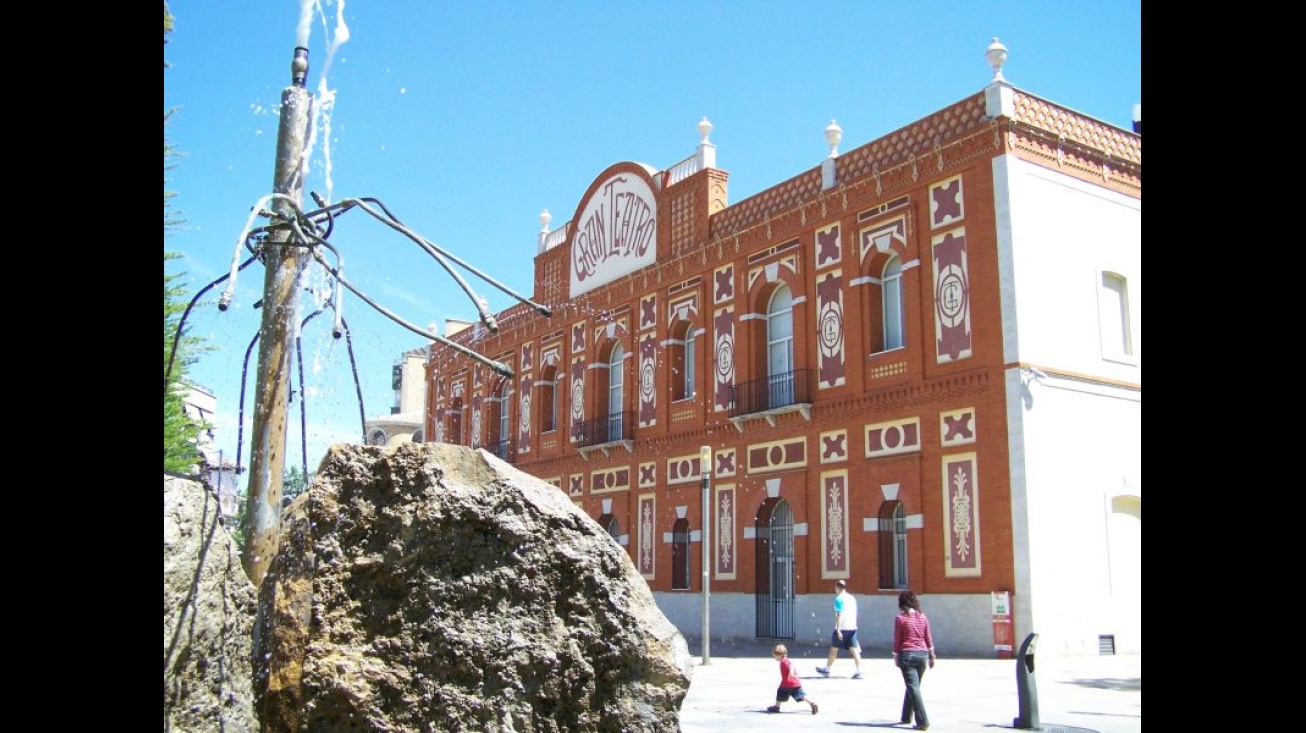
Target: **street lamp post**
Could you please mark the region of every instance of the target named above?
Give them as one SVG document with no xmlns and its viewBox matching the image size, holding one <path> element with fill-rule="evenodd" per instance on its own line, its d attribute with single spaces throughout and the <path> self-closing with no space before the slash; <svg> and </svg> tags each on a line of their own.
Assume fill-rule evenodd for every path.
<svg viewBox="0 0 1306 733">
<path fill-rule="evenodd" d="M 711 557 L 710 528 L 711 524 L 710 513 L 710 479 L 712 467 L 712 448 L 704 444 L 700 449 L 700 464 L 702 491 L 702 618 L 701 625 L 702 665 L 710 665 L 710 567 Z"/>
</svg>

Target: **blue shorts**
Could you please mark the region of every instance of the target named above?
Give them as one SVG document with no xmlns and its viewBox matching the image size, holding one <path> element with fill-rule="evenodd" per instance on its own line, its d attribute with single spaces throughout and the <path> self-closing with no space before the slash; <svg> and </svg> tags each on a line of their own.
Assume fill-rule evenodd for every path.
<svg viewBox="0 0 1306 733">
<path fill-rule="evenodd" d="M 788 701 L 792 696 L 793 700 L 801 702 L 806 698 L 806 694 L 801 686 L 795 687 L 789 687 L 781 686 L 777 688 L 776 698 L 777 702 L 783 702 Z"/>
<path fill-rule="evenodd" d="M 830 644 L 832 648 L 839 648 L 850 651 L 855 648 L 859 650 L 860 646 L 857 637 L 857 630 L 845 630 L 836 632 L 832 632 L 831 637 Z"/>
</svg>

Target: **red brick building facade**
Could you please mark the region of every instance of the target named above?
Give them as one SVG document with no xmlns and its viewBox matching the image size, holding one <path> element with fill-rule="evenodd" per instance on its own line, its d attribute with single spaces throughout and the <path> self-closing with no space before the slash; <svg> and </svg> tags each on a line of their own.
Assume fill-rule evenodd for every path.
<svg viewBox="0 0 1306 733">
<path fill-rule="evenodd" d="M 636 163 L 620 162 L 599 173 L 564 226 L 541 232 L 532 299 L 553 311 L 547 319 L 523 304 L 497 314 L 499 332 L 470 328 L 453 339 L 510 369 L 510 378 L 449 349 L 433 349 L 428 372 L 428 437 L 483 448 L 558 486 L 621 541 L 662 605 L 688 637 L 696 635 L 704 553 L 700 446 L 711 447 L 709 531 L 713 637 L 823 638 L 833 581 L 845 578 L 863 601 L 863 626 L 884 626 L 900 589 L 910 588 L 927 599 L 946 651 L 991 654 L 991 592 L 1010 592 L 1022 606 L 1021 506 L 1013 501 L 1011 439 L 1012 375 L 1029 366 L 1004 347 L 1003 185 L 993 161 L 1009 156 L 1130 199 L 1141 199 L 1141 135 L 1088 118 L 997 81 L 982 91 L 842 155 L 833 136 L 829 161 L 736 204 L 728 203 L 728 172 L 717 168 L 707 125 L 695 155 L 660 172 Z M 1097 380 L 1141 393 L 1140 380 Z"/>
</svg>

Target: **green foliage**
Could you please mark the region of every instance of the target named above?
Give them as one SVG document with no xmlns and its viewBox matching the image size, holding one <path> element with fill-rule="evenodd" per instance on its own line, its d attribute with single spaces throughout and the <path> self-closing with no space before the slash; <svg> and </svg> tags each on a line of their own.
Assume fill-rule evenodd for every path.
<svg viewBox="0 0 1306 733">
<path fill-rule="evenodd" d="M 181 273 L 169 273 L 168 262 L 180 256 L 164 249 L 164 366 L 165 378 L 164 401 L 164 470 L 190 474 L 196 470 L 199 457 L 197 442 L 201 431 L 207 427 L 190 418 L 184 410 L 185 394 L 184 378 L 187 366 L 194 362 L 195 341 L 183 333 L 173 357 L 174 341 L 177 336 L 181 317 L 187 305 Z M 167 137 L 167 127 L 171 118 L 171 111 L 164 111 L 164 239 L 180 229 L 183 220 L 170 203 L 175 194 L 167 190 L 168 181 L 167 172 L 175 166 L 174 159 L 179 155 Z M 164 7 L 165 44 L 173 23 L 166 1 Z"/>
<path fill-rule="evenodd" d="M 282 510 L 296 497 L 306 492 L 314 477 L 311 473 L 306 475 L 302 469 L 293 466 L 284 469 L 282 487 Z M 235 545 L 241 553 L 245 550 L 246 510 L 247 496 L 243 494 L 239 496 L 238 509 L 230 530 Z"/>
<path fill-rule="evenodd" d="M 186 367 L 194 360 L 189 338 L 184 334 L 177 346 L 177 354 L 173 361 L 171 373 L 167 372 L 181 315 L 185 308 L 186 301 L 182 300 L 183 291 L 178 283 L 180 275 L 164 271 L 164 357 L 165 378 L 164 405 L 164 470 L 185 473 L 194 473 L 199 457 L 197 441 L 204 426 L 191 418 L 184 410 L 184 398 L 186 387 L 183 381 Z M 164 252 L 165 269 L 169 260 L 177 258 L 175 254 Z"/>
<path fill-rule="evenodd" d="M 312 474 L 305 474 L 301 468 L 292 466 L 284 470 L 282 487 L 283 505 L 306 491 L 313 478 Z"/>
</svg>

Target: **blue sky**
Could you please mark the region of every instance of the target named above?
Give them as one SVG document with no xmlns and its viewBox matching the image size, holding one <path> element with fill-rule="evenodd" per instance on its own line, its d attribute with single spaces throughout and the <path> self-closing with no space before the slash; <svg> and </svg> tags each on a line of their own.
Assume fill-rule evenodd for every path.
<svg viewBox="0 0 1306 733">
<path fill-rule="evenodd" d="M 539 213 L 548 208 L 554 229 L 571 219 L 587 187 L 605 168 L 627 160 L 665 169 L 695 152 L 699 119 L 709 117 L 719 168 L 728 172 L 731 204 L 817 166 L 828 151 L 822 134 L 832 118 L 844 129 L 841 152 L 857 148 L 982 89 L 993 77 L 983 53 L 995 35 L 1009 48 L 1005 79 L 1022 90 L 1128 130 L 1141 95 L 1141 0 L 967 2 L 842 0 L 819 3 L 764 0 L 701 2 L 414 0 L 303 2 L 296 0 L 171 0 L 176 26 L 164 51 L 164 109 L 177 109 L 165 135 L 184 154 L 164 179 L 186 226 L 163 245 L 185 257 L 166 269 L 183 273 L 191 296 L 228 270 L 252 206 L 272 190 L 280 94 L 289 83 L 293 49 L 307 38 L 310 89 L 322 111 L 305 187 L 330 199 L 375 197 L 411 229 L 523 296 L 531 297 Z M 286 464 L 316 466 L 330 443 L 361 440 L 355 367 L 367 416 L 388 414 L 393 403 L 389 372 L 403 352 L 427 342 L 347 293 L 342 308 L 353 346 L 330 336 L 330 315 L 315 316 L 302 332 L 307 434 L 300 431 L 300 402 L 292 405 Z M 329 240 L 344 255 L 346 279 L 386 308 L 417 326 L 475 317 L 475 307 L 439 264 L 399 233 L 356 210 L 344 216 Z M 234 303 L 223 313 L 214 304 L 221 285 L 187 319 L 192 332 L 210 345 L 190 374 L 217 395 L 216 445 L 230 461 L 237 453 L 242 373 L 246 373 L 242 464 L 247 467 L 258 349 L 245 353 L 258 327 L 264 270 L 256 263 L 239 273 Z M 498 312 L 515 301 L 462 269 L 466 282 Z M 313 312 L 311 295 L 300 304 L 300 319 Z M 322 283 L 320 270 L 309 270 L 307 285 Z"/>
</svg>

